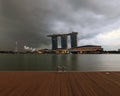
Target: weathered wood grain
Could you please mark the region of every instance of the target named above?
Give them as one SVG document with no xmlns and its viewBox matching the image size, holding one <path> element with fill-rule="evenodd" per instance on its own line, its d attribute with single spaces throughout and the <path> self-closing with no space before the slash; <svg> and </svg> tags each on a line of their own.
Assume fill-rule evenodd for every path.
<svg viewBox="0 0 120 96">
<path fill-rule="evenodd" d="M 0 72 L 0 96 L 120 96 L 120 72 L 108 72 L 110 73 L 102 72 Z"/>
</svg>

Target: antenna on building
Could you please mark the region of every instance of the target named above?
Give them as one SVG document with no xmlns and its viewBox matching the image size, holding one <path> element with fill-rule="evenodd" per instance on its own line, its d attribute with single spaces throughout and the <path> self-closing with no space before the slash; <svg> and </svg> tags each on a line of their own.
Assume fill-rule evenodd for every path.
<svg viewBox="0 0 120 96">
<path fill-rule="evenodd" d="M 18 42 L 16 40 L 15 45 L 15 52 L 18 52 Z"/>
</svg>

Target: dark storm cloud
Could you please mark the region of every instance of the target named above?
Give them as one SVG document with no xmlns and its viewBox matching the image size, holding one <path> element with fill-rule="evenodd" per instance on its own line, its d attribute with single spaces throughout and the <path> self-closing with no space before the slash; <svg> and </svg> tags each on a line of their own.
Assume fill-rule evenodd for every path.
<svg viewBox="0 0 120 96">
<path fill-rule="evenodd" d="M 79 39 L 91 38 L 95 36 L 100 33 L 105 32 L 107 32 L 111 30 L 112 29 L 118 28 L 117 24 L 116 26 L 116 21 L 118 24 L 120 11 L 115 9 L 118 9 L 119 5 L 119 1 L 117 1 L 117 0 L 113 2 L 112 0 L 106 1 L 100 0 L 102 1 L 94 0 L 62 0 L 61 2 L 62 8 L 59 6 L 57 6 L 59 10 L 58 12 L 59 16 L 57 16 L 57 18 L 55 22 L 55 30 L 61 32 L 63 31 L 64 32 L 76 31 L 79 32 Z M 62 5 L 62 1 L 64 1 L 63 3 Z"/>
<path fill-rule="evenodd" d="M 118 9 L 120 4 L 120 0 L 67 0 L 1 0 L 0 3 L 0 47 L 3 48 L 15 48 L 12 46 L 15 46 L 15 42 L 18 41 L 18 43 L 19 47 L 23 48 L 24 44 L 25 45 L 36 48 L 45 47 L 49 47 L 51 40 L 50 42 L 50 38 L 47 37 L 48 34 L 59 33 L 68 33 L 74 31 L 80 32 L 79 33 L 78 40 L 93 38 L 98 35 L 105 32 L 108 32 L 114 29 L 119 28 L 120 20 L 120 12 Z"/>
<path fill-rule="evenodd" d="M 16 41 L 18 41 L 19 46 L 23 48 L 24 44 L 25 45 L 33 47 L 37 47 L 47 45 L 49 44 L 49 39 L 45 36 L 49 34 L 51 25 L 48 20 L 47 17 L 49 13 L 49 8 L 46 8 L 47 6 L 47 3 L 43 4 L 45 3 L 42 1 L 36 0 L 32 1 L 34 0 L 2 0 L 1 2 L 0 0 L 1 5 L 0 16 L 0 37 L 1 47 L 4 46 L 10 48 L 14 48 L 11 46 L 14 46 Z M 45 6 L 46 6 L 45 9 L 44 6 Z"/>
</svg>

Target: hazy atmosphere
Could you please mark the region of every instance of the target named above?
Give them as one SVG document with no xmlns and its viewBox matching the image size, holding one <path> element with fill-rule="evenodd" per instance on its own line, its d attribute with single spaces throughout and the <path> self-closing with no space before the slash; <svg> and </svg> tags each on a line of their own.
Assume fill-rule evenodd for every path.
<svg viewBox="0 0 120 96">
<path fill-rule="evenodd" d="M 17 40 L 19 48 L 19 49 L 23 49 L 25 45 L 30 47 L 37 48 L 51 48 L 51 39 L 47 37 L 47 35 L 57 33 L 69 33 L 73 31 L 78 32 L 78 46 L 85 45 L 100 45 L 106 50 L 114 50 L 120 48 L 120 12 L 119 8 L 120 4 L 120 0 L 0 0 L 0 49 L 3 50 L 11 50 L 15 48 L 15 43 Z"/>
</svg>

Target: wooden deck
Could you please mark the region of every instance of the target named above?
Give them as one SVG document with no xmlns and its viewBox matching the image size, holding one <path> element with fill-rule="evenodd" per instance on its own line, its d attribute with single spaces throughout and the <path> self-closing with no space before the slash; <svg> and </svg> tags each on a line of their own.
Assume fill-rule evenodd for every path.
<svg viewBox="0 0 120 96">
<path fill-rule="evenodd" d="M 120 72 L 108 72 L 110 73 L 102 72 L 0 72 L 0 96 L 120 96 Z"/>
</svg>

